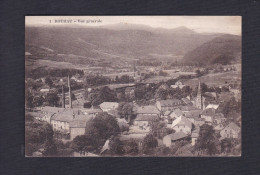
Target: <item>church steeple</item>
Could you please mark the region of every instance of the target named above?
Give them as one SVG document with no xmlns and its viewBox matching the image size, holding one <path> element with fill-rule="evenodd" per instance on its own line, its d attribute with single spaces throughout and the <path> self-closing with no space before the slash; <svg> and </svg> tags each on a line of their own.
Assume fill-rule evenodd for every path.
<svg viewBox="0 0 260 175">
<path fill-rule="evenodd" d="M 197 94 L 196 101 L 196 107 L 200 109 L 204 108 L 203 107 L 202 102 L 202 98 L 201 89 L 200 80 L 199 82 Z"/>
</svg>

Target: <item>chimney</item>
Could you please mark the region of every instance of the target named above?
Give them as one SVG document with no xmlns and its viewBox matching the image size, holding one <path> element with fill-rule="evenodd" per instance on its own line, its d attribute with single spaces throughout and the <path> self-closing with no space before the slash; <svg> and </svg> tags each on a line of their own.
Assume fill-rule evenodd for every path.
<svg viewBox="0 0 260 175">
<path fill-rule="evenodd" d="M 62 108 L 65 108 L 65 101 L 64 88 L 62 84 L 62 86 Z"/>
<path fill-rule="evenodd" d="M 68 80 L 69 94 L 69 107 L 72 108 L 72 104 L 71 93 L 70 80 L 69 74 L 68 76 Z"/>
<path fill-rule="evenodd" d="M 134 63 L 134 77 L 135 79 L 135 74 L 136 70 L 135 61 Z"/>
</svg>

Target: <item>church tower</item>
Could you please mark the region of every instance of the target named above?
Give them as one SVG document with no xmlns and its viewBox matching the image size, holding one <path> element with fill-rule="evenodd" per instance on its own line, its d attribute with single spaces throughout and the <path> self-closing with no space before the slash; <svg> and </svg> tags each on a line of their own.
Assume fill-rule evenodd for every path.
<svg viewBox="0 0 260 175">
<path fill-rule="evenodd" d="M 198 90 L 196 100 L 196 107 L 200 109 L 204 108 L 203 107 L 202 102 L 202 96 L 200 82 L 199 80 Z"/>
<path fill-rule="evenodd" d="M 69 94 L 69 108 L 72 108 L 72 101 L 71 96 L 72 98 L 71 92 L 70 79 L 70 78 L 68 74 L 68 80 Z"/>
</svg>

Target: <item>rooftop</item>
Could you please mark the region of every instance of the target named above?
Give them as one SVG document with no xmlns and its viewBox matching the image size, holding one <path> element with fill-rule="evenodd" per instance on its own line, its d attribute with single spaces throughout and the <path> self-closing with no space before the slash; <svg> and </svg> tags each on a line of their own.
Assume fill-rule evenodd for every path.
<svg viewBox="0 0 260 175">
<path fill-rule="evenodd" d="M 241 131 L 240 130 L 240 127 L 238 126 L 233 122 L 232 122 L 228 124 L 224 129 L 228 128 L 233 130 L 237 132 Z"/>
<path fill-rule="evenodd" d="M 46 106 L 42 108 L 42 111 L 44 112 L 51 113 L 55 113 L 62 112 L 66 109 L 65 108 L 57 107 Z"/>
<path fill-rule="evenodd" d="M 184 104 L 182 103 L 184 102 L 178 99 L 170 99 L 168 100 L 161 100 L 159 101 L 162 107 L 163 106 L 175 106 L 180 104 Z"/>
<path fill-rule="evenodd" d="M 207 116 L 214 116 L 215 114 L 215 109 L 213 108 L 210 108 L 203 110 L 201 114 Z"/>
<path fill-rule="evenodd" d="M 197 110 L 195 111 L 190 111 L 185 114 L 185 117 L 190 118 L 198 118 L 200 116 L 201 112 L 201 110 Z"/>
<path fill-rule="evenodd" d="M 225 118 L 223 114 L 221 113 L 216 113 L 214 116 L 214 118 Z"/>
<path fill-rule="evenodd" d="M 175 132 L 177 133 L 170 134 L 164 137 L 170 137 L 172 141 L 178 140 L 184 138 L 188 136 L 183 132 L 181 131 L 179 132 Z"/>
<path fill-rule="evenodd" d="M 181 116 L 182 117 L 179 117 L 173 121 L 172 125 L 173 127 L 176 126 L 180 125 L 184 125 L 192 129 L 192 122 L 185 117 Z"/>
<path fill-rule="evenodd" d="M 120 103 L 114 102 L 104 102 L 100 104 L 100 108 L 103 109 L 113 109 L 118 108 L 119 104 Z"/>
<path fill-rule="evenodd" d="M 159 119 L 159 117 L 157 116 L 151 115 L 153 116 L 149 115 L 142 115 L 138 114 L 135 119 L 135 121 L 154 121 Z"/>
<path fill-rule="evenodd" d="M 154 106 L 150 106 L 152 105 L 148 106 L 144 106 L 138 107 L 137 112 L 137 114 L 160 114 L 159 110 Z"/>
<path fill-rule="evenodd" d="M 172 112 L 178 117 L 180 116 L 183 115 L 182 111 L 180 109 L 176 109 Z"/>
</svg>

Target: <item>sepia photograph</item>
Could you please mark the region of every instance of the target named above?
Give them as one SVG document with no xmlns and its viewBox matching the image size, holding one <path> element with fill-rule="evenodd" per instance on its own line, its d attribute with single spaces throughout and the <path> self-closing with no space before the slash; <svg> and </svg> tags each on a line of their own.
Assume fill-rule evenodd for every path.
<svg viewBox="0 0 260 175">
<path fill-rule="evenodd" d="M 25 157 L 32 157 L 240 157 L 242 153 L 241 137 L 242 121 L 241 107 L 242 61 L 242 16 L 25 16 Z"/>
</svg>

